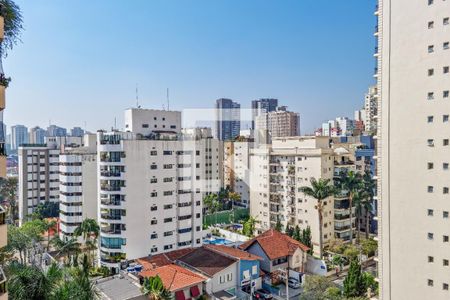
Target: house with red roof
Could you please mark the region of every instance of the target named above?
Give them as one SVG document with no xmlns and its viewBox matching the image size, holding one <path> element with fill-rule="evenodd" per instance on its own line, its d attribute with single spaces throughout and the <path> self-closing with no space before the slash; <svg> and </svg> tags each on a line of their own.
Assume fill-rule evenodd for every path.
<svg viewBox="0 0 450 300">
<path fill-rule="evenodd" d="M 262 258 L 261 265 L 262 270 L 267 273 L 272 273 L 279 270 L 285 270 L 287 269 L 302 273 L 306 270 L 307 254 L 309 247 L 274 229 L 269 230 L 239 246 L 240 249 L 260 257 Z"/>
</svg>

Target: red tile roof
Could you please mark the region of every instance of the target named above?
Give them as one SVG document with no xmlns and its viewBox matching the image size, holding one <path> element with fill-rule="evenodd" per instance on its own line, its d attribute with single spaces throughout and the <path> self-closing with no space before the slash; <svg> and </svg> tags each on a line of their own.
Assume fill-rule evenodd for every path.
<svg viewBox="0 0 450 300">
<path fill-rule="evenodd" d="M 277 231 L 273 229 L 270 229 L 262 234 L 247 242 L 239 246 L 239 249 L 246 250 L 252 245 L 256 242 L 258 243 L 266 254 L 271 260 L 286 256 L 293 255 L 295 251 L 299 248 L 304 252 L 308 252 L 309 247 L 293 239 L 288 236 Z"/>
<path fill-rule="evenodd" d="M 226 256 L 205 247 L 201 247 L 196 249 L 192 252 L 178 259 L 178 260 L 187 265 L 202 272 L 207 275 L 212 277 L 217 273 L 235 263 L 237 260 L 228 256 Z"/>
<path fill-rule="evenodd" d="M 147 257 L 140 258 L 136 260 L 139 264 L 143 265 L 143 268 L 152 269 L 163 266 L 168 265 L 174 262 L 181 257 L 185 255 L 190 253 L 196 249 L 194 248 L 188 248 L 184 249 L 181 249 L 168 252 Z"/>
<path fill-rule="evenodd" d="M 161 278 L 165 288 L 172 292 L 184 289 L 201 283 L 206 280 L 206 278 L 187 269 L 177 265 L 173 264 L 170 264 L 151 269 L 145 269 L 139 273 L 140 276 L 145 277 L 153 277 L 157 275 Z"/>
<path fill-rule="evenodd" d="M 262 260 L 262 258 L 253 254 L 244 251 L 240 249 L 235 248 L 223 245 L 206 245 L 205 247 L 212 249 L 214 251 L 233 257 L 237 259 L 248 260 Z"/>
</svg>

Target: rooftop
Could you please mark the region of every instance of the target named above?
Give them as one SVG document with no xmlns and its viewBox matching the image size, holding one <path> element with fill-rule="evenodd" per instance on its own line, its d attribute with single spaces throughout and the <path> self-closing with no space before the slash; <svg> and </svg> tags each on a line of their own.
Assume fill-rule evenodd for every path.
<svg viewBox="0 0 450 300">
<path fill-rule="evenodd" d="M 117 276 L 110 277 L 103 279 L 97 281 L 95 285 L 101 293 L 99 298 L 103 300 L 143 300 L 148 299 L 141 292 L 139 283 L 132 278 L 127 275 L 115 275 Z"/>
<path fill-rule="evenodd" d="M 159 267 L 150 269 L 145 269 L 138 274 L 143 277 L 153 277 L 157 275 L 160 277 L 166 289 L 173 292 L 184 289 L 203 282 L 206 278 L 187 269 L 174 264 L 170 264 Z"/>
<path fill-rule="evenodd" d="M 142 265 L 144 270 L 147 269 L 152 269 L 163 266 L 171 264 L 181 257 L 190 253 L 194 251 L 196 249 L 194 248 L 187 248 L 185 249 L 181 249 L 168 252 L 147 257 L 140 258 L 136 260 L 137 262 L 138 263 Z"/>
<path fill-rule="evenodd" d="M 178 259 L 179 261 L 200 271 L 207 275 L 212 277 L 217 273 L 230 266 L 238 260 L 226 256 L 205 247 L 201 247 L 196 249 L 192 252 Z"/>
<path fill-rule="evenodd" d="M 223 245 L 206 245 L 205 247 L 217 252 L 230 256 L 237 259 L 244 260 L 262 260 L 262 258 L 253 254 L 244 251 L 240 249 L 227 246 Z"/>
<path fill-rule="evenodd" d="M 271 260 L 286 256 L 293 255 L 295 251 L 299 248 L 304 252 L 308 251 L 309 247 L 293 239 L 288 236 L 277 231 L 273 229 L 267 231 L 249 241 L 246 242 L 239 246 L 239 249 L 246 250 L 255 243 L 259 244 L 265 253 Z"/>
</svg>

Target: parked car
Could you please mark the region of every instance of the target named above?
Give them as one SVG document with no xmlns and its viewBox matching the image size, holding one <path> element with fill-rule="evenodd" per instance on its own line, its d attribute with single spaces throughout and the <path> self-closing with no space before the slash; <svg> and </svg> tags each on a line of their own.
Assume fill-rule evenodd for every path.
<svg viewBox="0 0 450 300">
<path fill-rule="evenodd" d="M 288 280 L 288 286 L 292 288 L 296 289 L 300 288 L 300 283 L 297 279 L 290 277 Z"/>
<path fill-rule="evenodd" d="M 253 295 L 253 299 L 264 299 L 269 300 L 273 299 L 273 298 L 272 294 L 268 291 L 263 289 L 258 289 L 260 290 L 255 291 Z"/>
</svg>

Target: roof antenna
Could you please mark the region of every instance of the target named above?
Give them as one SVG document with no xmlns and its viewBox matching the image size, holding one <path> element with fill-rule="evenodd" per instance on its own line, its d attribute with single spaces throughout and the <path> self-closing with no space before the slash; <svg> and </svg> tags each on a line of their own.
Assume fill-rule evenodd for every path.
<svg viewBox="0 0 450 300">
<path fill-rule="evenodd" d="M 169 112 L 170 108 L 169 93 L 169 89 L 168 87 L 166 91 L 167 105 L 167 109 Z"/>
<path fill-rule="evenodd" d="M 136 94 L 136 106 L 137 108 L 141 108 L 139 104 L 139 100 L 138 89 L 138 85 L 136 82 L 136 92 L 135 90 Z"/>
</svg>

